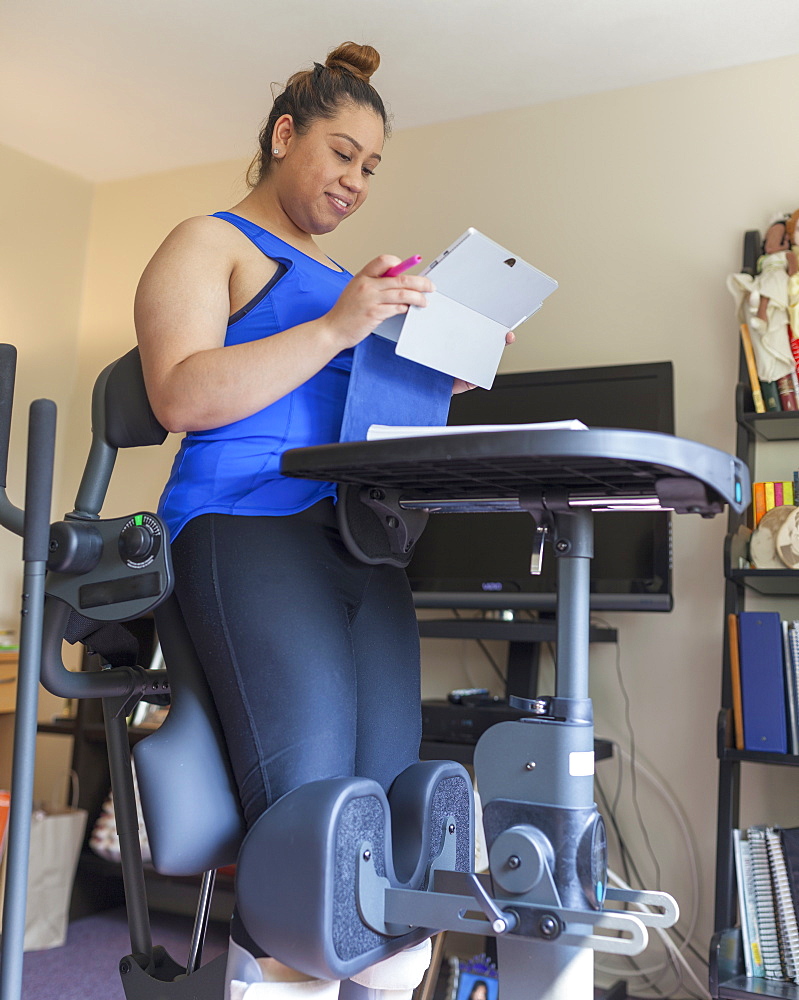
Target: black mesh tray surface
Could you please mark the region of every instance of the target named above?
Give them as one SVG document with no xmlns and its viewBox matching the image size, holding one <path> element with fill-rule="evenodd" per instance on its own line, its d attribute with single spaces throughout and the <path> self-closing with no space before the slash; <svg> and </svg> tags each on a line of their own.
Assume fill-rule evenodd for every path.
<svg viewBox="0 0 799 1000">
<path fill-rule="evenodd" d="M 513 430 L 494 432 L 472 432 L 325 445 L 289 450 L 282 456 L 281 471 L 288 476 L 399 490 L 405 500 L 445 500 L 515 497 L 539 490 L 557 488 L 569 494 L 608 498 L 664 492 L 664 481 L 676 487 L 676 494 L 691 495 L 695 501 L 683 508 L 700 513 L 716 513 L 725 502 L 739 513 L 748 505 L 750 490 L 748 469 L 740 460 L 718 449 L 669 435 L 643 431 L 597 428 L 589 430 Z"/>
</svg>

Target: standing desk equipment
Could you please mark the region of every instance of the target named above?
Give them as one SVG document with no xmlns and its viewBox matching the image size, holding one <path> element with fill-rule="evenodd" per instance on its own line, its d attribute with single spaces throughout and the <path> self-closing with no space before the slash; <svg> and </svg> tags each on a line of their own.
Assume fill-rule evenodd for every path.
<svg viewBox="0 0 799 1000">
<path fill-rule="evenodd" d="M 25 514 L 6 499 L 4 485 L 15 359 L 13 347 L 0 345 L 0 524 L 22 537 L 25 565 L 17 723 L 0 980 L 1 1000 L 20 1000 L 29 819 L 36 731 L 36 681 L 62 697 L 103 699 L 132 949 L 119 964 L 127 1000 L 221 1000 L 225 956 L 201 966 L 200 954 L 215 869 L 238 859 L 237 894 L 258 936 L 287 950 L 271 952 L 309 974 L 344 979 L 408 942 L 445 927 L 498 936 L 505 1000 L 520 1000 L 538 980 L 540 1000 L 588 1000 L 591 982 L 590 947 L 633 955 L 646 945 L 646 924 L 667 926 L 676 920 L 676 906 L 666 894 L 606 890 L 603 826 L 591 798 L 592 723 L 587 695 L 588 570 L 592 509 L 640 502 L 711 516 L 727 502 L 740 510 L 749 485 L 743 465 L 713 449 L 656 434 L 596 431 L 532 437 L 508 433 L 303 449 L 286 454 L 284 472 L 346 483 L 340 508 L 351 512 L 351 544 L 367 558 L 405 561 L 431 509 L 527 509 L 535 516 L 539 540 L 551 533 L 560 560 L 559 671 L 557 696 L 520 704 L 531 721 L 496 725 L 479 743 L 477 763 L 491 848 L 491 876 L 471 873 L 471 805 L 461 791 L 469 782 L 445 762 L 412 765 L 396 793 L 396 816 L 365 779 L 334 779 L 297 788 L 269 808 L 244 839 L 241 814 L 214 708 L 174 596 L 166 528 L 147 512 L 109 520 L 99 518 L 118 447 L 160 444 L 166 435 L 150 411 L 135 349 L 99 376 L 92 401 L 92 447 L 72 513 L 49 526 L 54 408 L 47 400 L 34 405 Z M 150 938 L 125 719 L 138 699 L 160 699 L 173 698 L 167 722 L 134 749 L 154 868 L 166 875 L 204 874 L 188 964 L 183 968 Z M 168 671 L 144 670 L 116 635 L 117 624 L 154 610 Z M 103 655 L 107 670 L 71 674 L 60 659 L 63 637 L 86 642 Z M 602 909 L 606 900 L 652 904 L 662 912 L 636 915 Z"/>
<path fill-rule="evenodd" d="M 748 470 L 738 458 L 697 443 L 657 433 L 611 429 L 584 431 L 502 431 L 319 446 L 286 452 L 281 466 L 284 474 L 341 483 L 340 509 L 348 515 L 350 547 L 367 559 L 406 563 L 429 513 L 527 510 L 531 515 L 531 572 L 540 571 L 545 541 L 550 541 L 559 566 L 557 590 L 557 676 L 555 697 L 510 700 L 526 717 L 492 726 L 477 743 L 474 764 L 484 809 L 489 875 L 437 872 L 430 892 L 422 894 L 374 885 L 367 862 L 361 861 L 358 888 L 361 910 L 375 927 L 413 924 L 496 936 L 501 988 L 505 1000 L 589 1000 L 593 995 L 593 950 L 635 955 L 647 946 L 646 926 L 669 927 L 679 918 L 675 901 L 665 893 L 613 889 L 606 882 L 607 856 L 604 825 L 593 801 L 593 724 L 588 679 L 590 562 L 593 552 L 593 511 L 652 509 L 714 517 L 727 504 L 741 512 L 749 494 Z M 623 913 L 605 907 L 607 903 L 649 905 L 660 912 Z"/>
</svg>

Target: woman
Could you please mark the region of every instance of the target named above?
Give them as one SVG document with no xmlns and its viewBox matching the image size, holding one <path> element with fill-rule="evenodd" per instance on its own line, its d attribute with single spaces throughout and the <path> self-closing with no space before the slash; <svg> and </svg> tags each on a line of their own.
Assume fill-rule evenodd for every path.
<svg viewBox="0 0 799 1000">
<path fill-rule="evenodd" d="M 281 478 L 278 468 L 286 448 L 337 441 L 353 348 L 384 319 L 425 303 L 433 284 L 422 276 L 381 277 L 400 258 L 381 255 L 353 276 L 324 255 L 314 237 L 332 231 L 363 205 L 379 163 L 388 129 L 385 107 L 369 81 L 380 60 L 373 48 L 346 42 L 310 71 L 295 74 L 275 103 L 260 138 L 260 161 L 253 189 L 232 211 L 185 221 L 169 235 L 144 272 L 136 297 L 136 326 L 148 395 L 157 418 L 171 431 L 186 433 L 159 507 L 172 535 L 177 597 L 201 657 L 220 717 L 248 826 L 274 801 L 304 781 L 355 775 L 375 779 L 385 788 L 417 758 L 421 732 L 418 632 L 405 572 L 389 566 L 368 566 L 354 559 L 343 546 L 334 518 L 335 484 Z M 339 985 L 310 982 L 259 951 L 234 916 L 228 974 L 231 998 L 281 997 L 300 991 L 334 997 Z M 365 970 L 363 987 L 408 991 L 420 980 L 429 959 L 423 946 Z"/>
</svg>

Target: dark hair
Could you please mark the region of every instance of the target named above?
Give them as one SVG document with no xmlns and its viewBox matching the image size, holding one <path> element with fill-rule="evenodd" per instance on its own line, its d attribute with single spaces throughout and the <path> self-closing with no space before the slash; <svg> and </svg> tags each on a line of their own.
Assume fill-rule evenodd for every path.
<svg viewBox="0 0 799 1000">
<path fill-rule="evenodd" d="M 472 997 L 477 989 L 477 988 L 482 986 L 486 992 L 486 996 L 488 996 L 489 990 L 487 981 L 480 979 L 476 979 L 472 984 L 469 995 L 469 997 Z"/>
<path fill-rule="evenodd" d="M 783 235 L 783 239 L 788 238 L 788 223 L 792 217 L 787 215 L 785 215 L 780 218 L 776 218 L 767 226 L 761 245 L 761 254 L 766 255 L 766 243 L 768 232 L 774 227 L 778 225 L 782 226 L 784 231 Z"/>
<path fill-rule="evenodd" d="M 283 92 L 276 97 L 269 116 L 259 134 L 259 151 L 247 171 L 247 181 L 254 188 L 268 172 L 272 157 L 272 139 L 274 127 L 278 119 L 285 114 L 291 115 L 296 131 L 304 135 L 315 120 L 333 118 L 345 103 L 350 102 L 373 109 L 382 119 L 386 139 L 390 131 L 388 116 L 382 100 L 369 81 L 380 64 L 380 54 L 371 46 L 346 41 L 329 53 L 324 66 L 316 62 L 312 70 L 299 71 L 290 77 Z"/>
</svg>

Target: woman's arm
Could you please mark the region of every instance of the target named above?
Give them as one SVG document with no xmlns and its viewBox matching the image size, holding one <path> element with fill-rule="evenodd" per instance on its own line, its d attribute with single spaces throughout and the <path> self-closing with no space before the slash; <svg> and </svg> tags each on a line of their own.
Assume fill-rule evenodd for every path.
<svg viewBox="0 0 799 1000">
<path fill-rule="evenodd" d="M 236 261 L 236 243 L 223 237 L 213 218 L 195 218 L 181 224 L 167 238 L 144 271 L 136 296 L 135 321 L 148 397 L 156 417 L 167 430 L 176 432 L 210 429 L 242 419 L 278 400 L 317 373 L 339 352 L 358 343 L 384 318 L 407 310 L 409 304 L 426 305 L 425 292 L 434 288 L 428 279 L 418 276 L 379 277 L 400 259 L 386 254 L 369 263 L 345 288 L 335 307 L 324 316 L 255 342 L 223 346 L 230 310 L 229 283 Z"/>
</svg>

